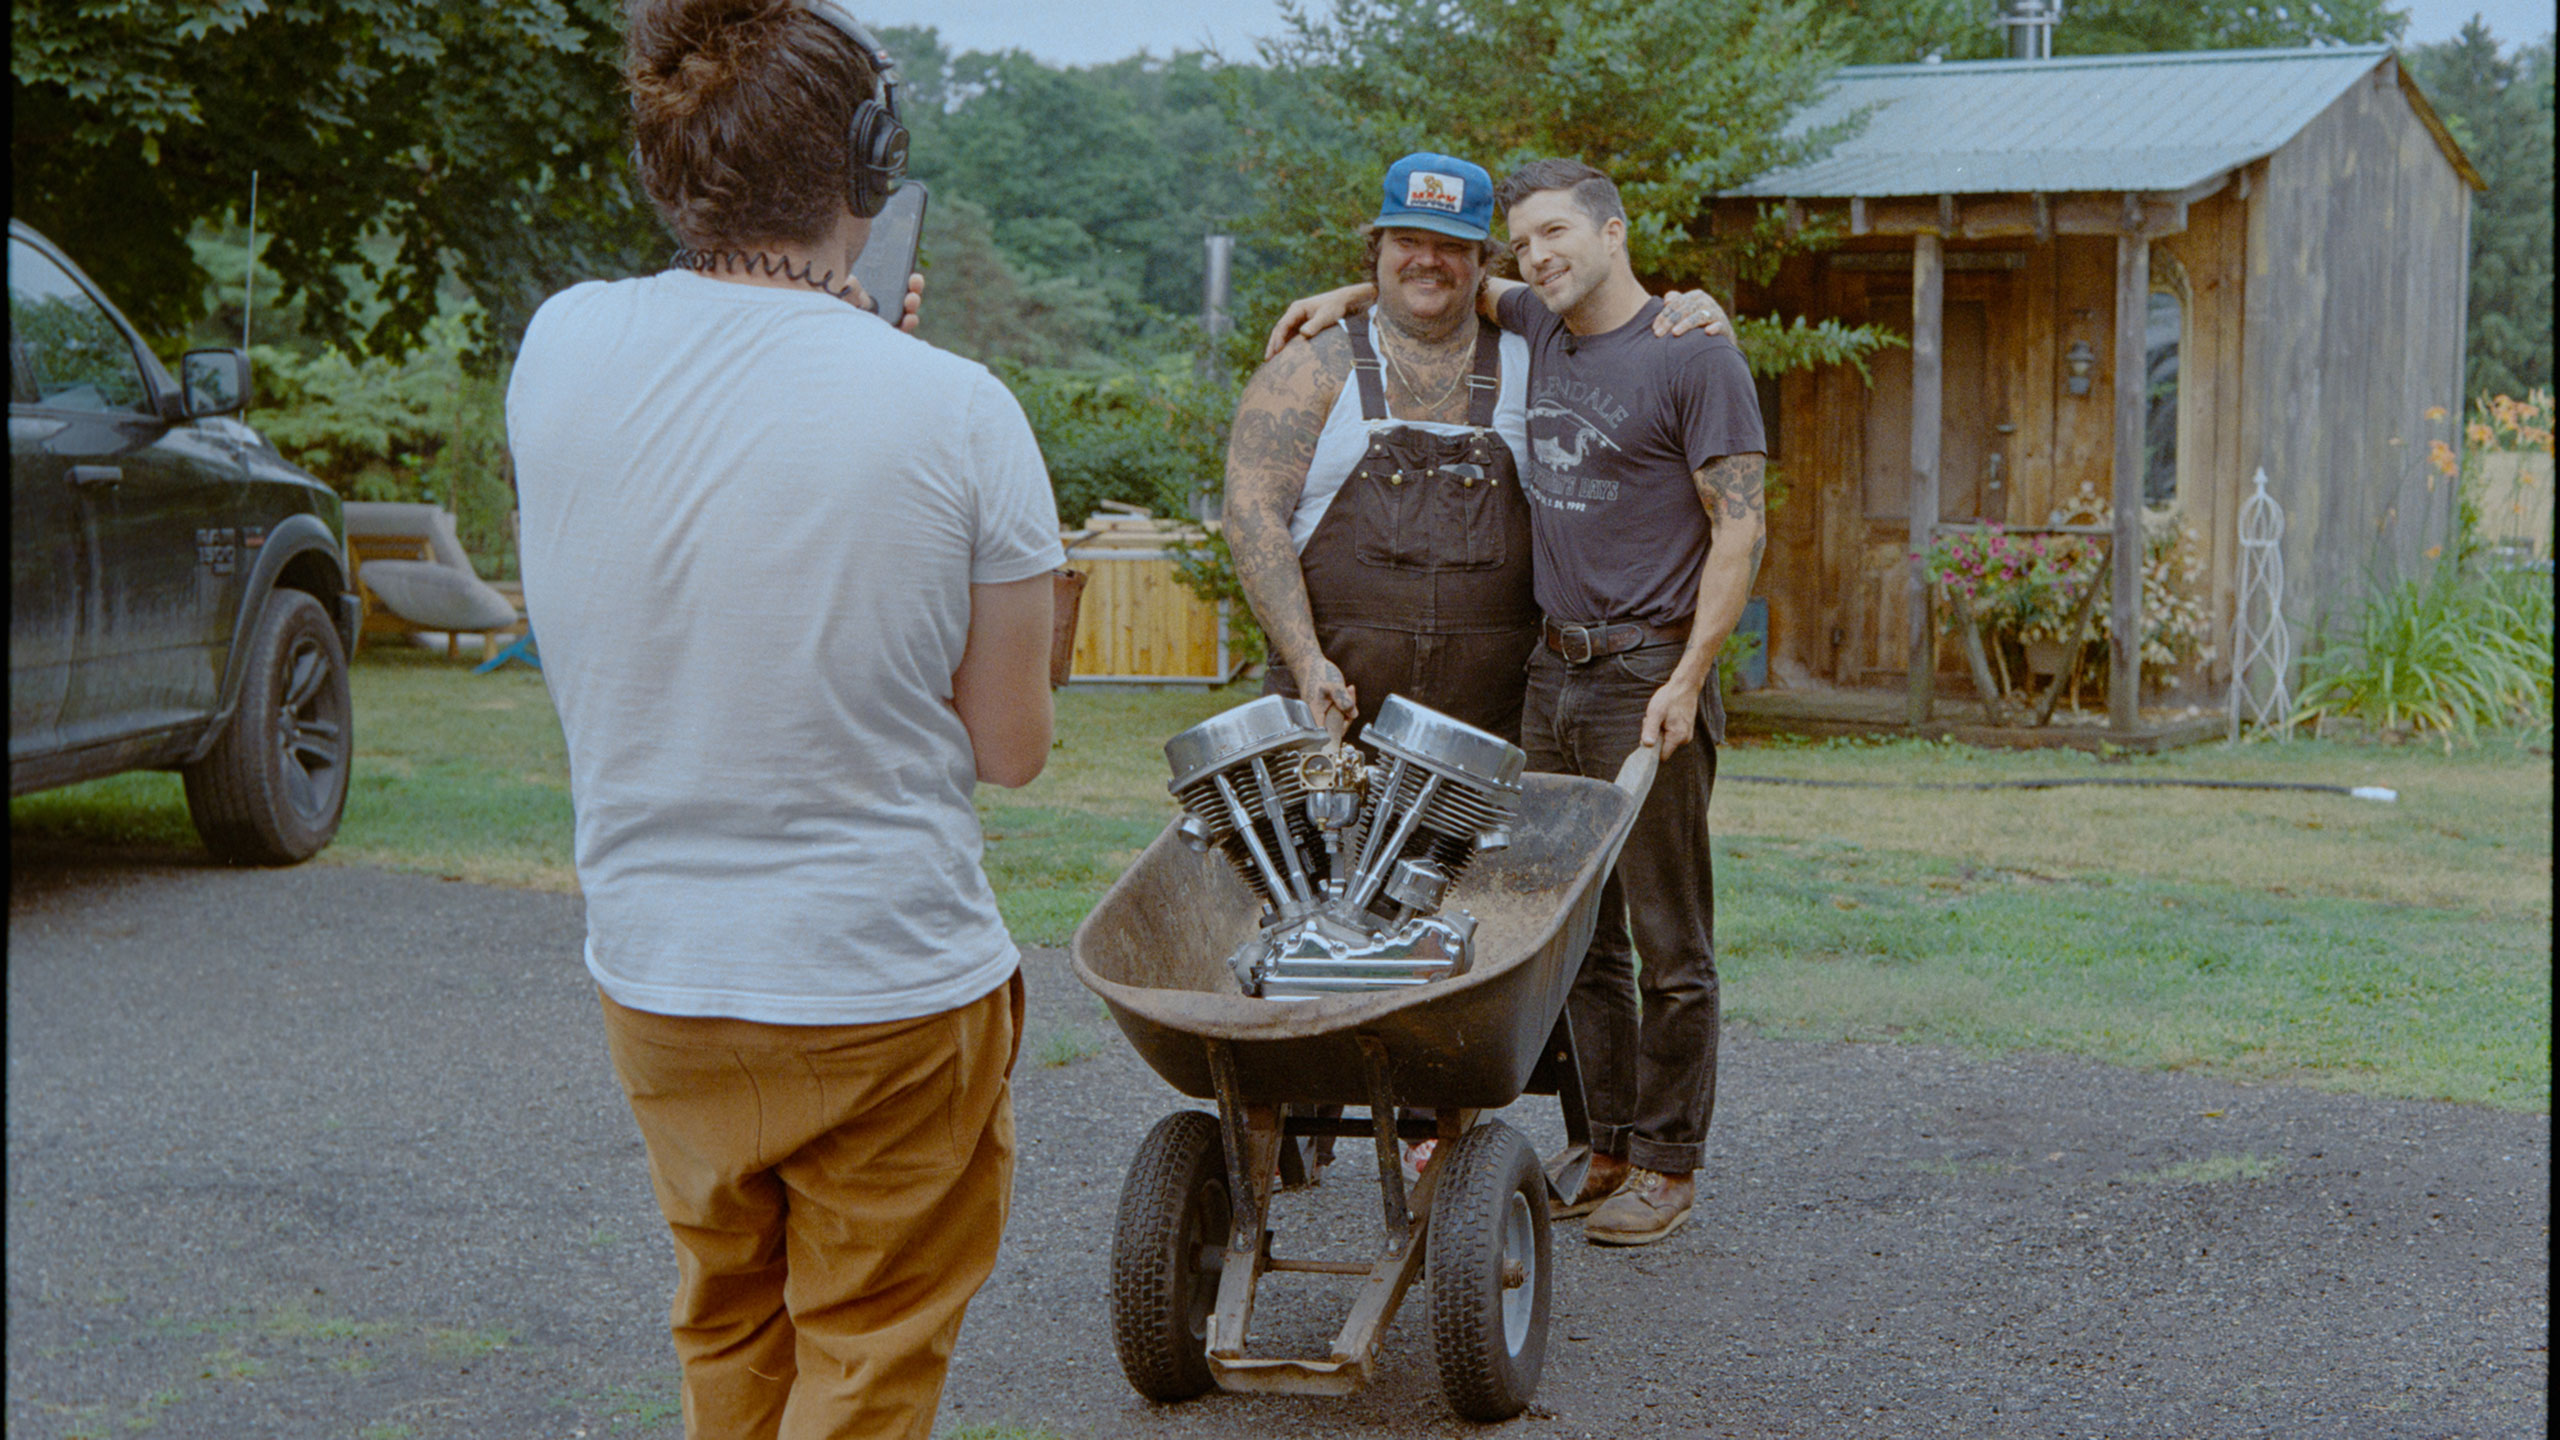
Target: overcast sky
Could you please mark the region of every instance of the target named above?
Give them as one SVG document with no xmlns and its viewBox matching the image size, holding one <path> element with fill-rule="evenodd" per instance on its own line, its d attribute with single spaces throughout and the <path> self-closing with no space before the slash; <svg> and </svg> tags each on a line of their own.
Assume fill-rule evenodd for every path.
<svg viewBox="0 0 2560 1440">
<path fill-rule="evenodd" d="M 1183 49 L 1215 48 L 1234 59 L 1252 60 L 1254 40 L 1281 30 L 1278 0 L 1092 0 L 853 0 L 858 14 L 880 24 L 933 25 L 952 51 L 1022 49 L 1054 64 L 1091 64 L 1120 59 L 1144 49 L 1160 55 Z M 2475 11 L 2484 16 L 2493 34 L 2509 44 L 2553 31 L 2553 0 L 2409 0 L 2408 43 L 2449 40 Z"/>
</svg>

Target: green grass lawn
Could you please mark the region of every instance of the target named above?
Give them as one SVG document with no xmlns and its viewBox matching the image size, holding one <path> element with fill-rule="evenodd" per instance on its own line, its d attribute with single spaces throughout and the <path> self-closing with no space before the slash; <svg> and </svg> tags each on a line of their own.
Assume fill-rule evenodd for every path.
<svg viewBox="0 0 2560 1440">
<path fill-rule="evenodd" d="M 1718 934 L 1728 1016 L 1771 1034 L 2065 1051 L 2123 1063 L 2548 1112 L 2551 1026 L 2551 760 L 2515 737 L 2490 737 L 2474 750 L 2327 741 L 2203 748 L 2109 761 L 2070 751 L 1994 752 L 1915 742 L 1743 742 L 1726 749 L 1715 804 Z M 427 653 L 380 648 L 355 666 L 358 761 L 345 824 L 322 863 L 384 865 L 497 884 L 573 890 L 569 806 L 560 736 L 539 677 L 518 667 L 486 676 Z M 1020 790 L 983 789 L 987 868 L 1014 933 L 1026 943 L 1061 945 L 1095 898 L 1172 816 L 1160 746 L 1173 733 L 1251 696 L 1230 690 L 1068 690 L 1059 696 L 1058 746 L 1044 776 Z M 12 834 L 193 846 L 176 777 L 141 774 L 12 801 Z M 2322 793 L 2192 789 L 1928 790 L 1914 784 L 2100 775 L 2388 786 L 2401 796 L 2390 805 Z M 1862 783 L 1847 789 L 1753 783 L 1744 776 Z"/>
</svg>

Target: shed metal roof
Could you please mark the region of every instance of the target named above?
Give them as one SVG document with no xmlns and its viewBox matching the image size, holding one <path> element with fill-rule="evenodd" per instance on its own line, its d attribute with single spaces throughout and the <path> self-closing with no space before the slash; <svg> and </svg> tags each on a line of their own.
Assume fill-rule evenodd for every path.
<svg viewBox="0 0 2560 1440">
<path fill-rule="evenodd" d="M 2181 190 L 2277 150 L 2393 53 L 2385 46 L 2069 57 L 1843 68 L 1826 94 L 1792 120 L 1787 133 L 1798 136 L 1875 106 L 1866 128 L 1817 161 L 1768 173 L 1725 193 L 1739 196 L 1874 197 L 1952 193 Z M 2469 177 L 2470 166 L 2440 133 L 2453 163 Z M 2411 92 L 2423 119 L 2440 131 L 2424 101 Z"/>
</svg>

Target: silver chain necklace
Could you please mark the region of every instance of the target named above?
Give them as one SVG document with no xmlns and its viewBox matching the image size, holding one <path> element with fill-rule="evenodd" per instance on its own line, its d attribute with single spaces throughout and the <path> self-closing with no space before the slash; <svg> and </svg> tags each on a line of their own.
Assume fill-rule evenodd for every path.
<svg viewBox="0 0 2560 1440">
<path fill-rule="evenodd" d="M 1442 409 L 1452 401 L 1469 374 L 1469 367 L 1462 364 L 1447 387 L 1436 400 L 1424 401 L 1422 390 L 1404 364 L 1398 360 L 1393 350 L 1386 342 L 1386 335 L 1394 328 L 1391 322 L 1382 322 L 1374 328 L 1378 349 L 1397 378 L 1407 389 L 1409 398 L 1416 401 L 1418 410 L 1425 414 Z"/>
</svg>

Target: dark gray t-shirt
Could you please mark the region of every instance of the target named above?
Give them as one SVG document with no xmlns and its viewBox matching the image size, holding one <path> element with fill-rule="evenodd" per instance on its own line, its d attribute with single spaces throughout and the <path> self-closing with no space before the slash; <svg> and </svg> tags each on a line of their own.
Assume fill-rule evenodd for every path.
<svg viewBox="0 0 2560 1440">
<path fill-rule="evenodd" d="M 1522 480 L 1532 505 L 1535 598 L 1551 620 L 1581 624 L 1634 621 L 1667 626 L 1693 614 L 1710 532 L 1693 473 L 1719 457 L 1767 450 L 1753 382 L 1740 350 L 1728 336 L 1695 332 L 1665 340 L 1650 333 L 1662 301 L 1650 298 L 1634 320 L 1608 333 L 1575 337 L 1529 288 L 1506 293 L 1499 308 L 1502 327 L 1523 334 L 1530 344 L 1528 431 L 1531 455 Z"/>
</svg>

